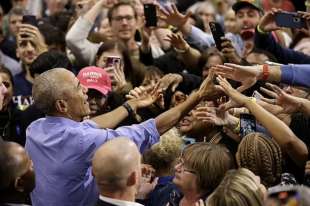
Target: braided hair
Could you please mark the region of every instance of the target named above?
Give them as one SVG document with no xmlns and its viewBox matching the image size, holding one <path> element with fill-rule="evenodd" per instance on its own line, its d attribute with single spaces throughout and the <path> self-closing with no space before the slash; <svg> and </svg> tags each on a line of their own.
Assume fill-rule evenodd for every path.
<svg viewBox="0 0 310 206">
<path fill-rule="evenodd" d="M 260 177 L 262 182 L 266 187 L 270 187 L 275 185 L 279 183 L 280 181 L 282 169 L 282 155 L 280 147 L 273 139 L 266 137 L 260 133 L 251 133 L 244 137 L 240 143 L 236 155 L 237 162 L 239 167 L 247 168 Z"/>
</svg>

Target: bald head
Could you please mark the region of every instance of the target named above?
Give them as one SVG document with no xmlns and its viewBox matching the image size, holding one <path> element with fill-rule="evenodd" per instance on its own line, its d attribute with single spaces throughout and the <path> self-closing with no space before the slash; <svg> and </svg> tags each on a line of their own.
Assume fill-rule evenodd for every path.
<svg viewBox="0 0 310 206">
<path fill-rule="evenodd" d="M 52 113 L 55 109 L 54 105 L 56 100 L 62 99 L 66 90 L 72 83 L 75 77 L 73 73 L 63 68 L 56 68 L 47 71 L 43 73 L 36 77 L 34 82 L 32 92 L 35 104 L 40 109 L 47 114 Z"/>
<path fill-rule="evenodd" d="M 2 190 L 6 190 L 16 179 L 16 178 L 20 177 L 24 175 L 31 169 L 33 173 L 32 167 L 32 163 L 29 157 L 23 147 L 16 143 L 12 142 L 5 142 L 1 144 L 0 151 L 0 189 Z M 29 183 L 31 188 L 33 189 L 34 185 L 34 180 L 33 178 L 32 182 L 26 182 Z"/>
<path fill-rule="evenodd" d="M 127 179 L 132 173 L 140 171 L 140 154 L 138 149 L 134 142 L 125 137 L 119 137 L 109 141 L 100 147 L 96 152 L 93 158 L 92 165 L 93 163 L 93 173 L 96 179 L 99 188 L 108 188 L 111 190 L 116 190 L 123 189 L 127 186 Z"/>
</svg>

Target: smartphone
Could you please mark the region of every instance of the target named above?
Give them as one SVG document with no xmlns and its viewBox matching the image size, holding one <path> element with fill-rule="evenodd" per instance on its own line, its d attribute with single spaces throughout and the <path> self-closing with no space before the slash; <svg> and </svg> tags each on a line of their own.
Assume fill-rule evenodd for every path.
<svg viewBox="0 0 310 206">
<path fill-rule="evenodd" d="M 256 132 L 256 119 L 253 115 L 245 113 L 241 113 L 243 114 L 240 114 L 240 134 L 241 138 L 242 138 L 251 133 Z"/>
<path fill-rule="evenodd" d="M 282 27 L 295 28 L 297 29 L 306 28 L 306 20 L 298 15 L 296 12 L 290 12 L 282 11 L 284 12 L 279 12 L 275 14 L 275 21 L 277 25 L 277 26 Z"/>
<path fill-rule="evenodd" d="M 221 47 L 222 42 L 221 37 L 224 37 L 225 35 L 224 31 L 223 30 L 223 29 L 219 23 L 215 22 L 209 22 L 209 24 L 213 38 L 215 42 L 217 48 L 220 52 L 222 49 L 222 45 Z"/>
<path fill-rule="evenodd" d="M 36 27 L 38 26 L 36 16 L 30 15 L 24 15 L 22 19 L 22 23 L 25 24 L 29 24 Z"/>
<path fill-rule="evenodd" d="M 152 4 L 144 4 L 144 10 L 145 22 L 145 26 L 148 27 L 156 27 L 157 25 L 157 18 L 156 5 Z"/>
<path fill-rule="evenodd" d="M 111 67 L 115 65 L 115 64 L 119 64 L 121 62 L 121 58 L 119 57 L 114 56 L 111 56 L 107 57 L 105 68 L 106 67 Z"/>
</svg>

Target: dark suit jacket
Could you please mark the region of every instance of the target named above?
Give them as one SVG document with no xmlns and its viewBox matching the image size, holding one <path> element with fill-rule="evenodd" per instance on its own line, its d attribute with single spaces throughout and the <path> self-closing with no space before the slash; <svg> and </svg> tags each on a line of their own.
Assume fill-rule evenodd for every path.
<svg viewBox="0 0 310 206">
<path fill-rule="evenodd" d="M 96 206 L 117 206 L 117 205 L 109 203 L 99 199 L 97 202 Z"/>
</svg>

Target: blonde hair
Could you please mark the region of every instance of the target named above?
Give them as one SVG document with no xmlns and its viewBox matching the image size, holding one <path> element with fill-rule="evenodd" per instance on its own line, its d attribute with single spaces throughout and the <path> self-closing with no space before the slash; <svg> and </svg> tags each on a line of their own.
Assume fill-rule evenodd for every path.
<svg viewBox="0 0 310 206">
<path fill-rule="evenodd" d="M 172 129 L 162 135 L 159 142 L 155 144 L 148 150 L 143 154 L 143 162 L 152 165 L 155 170 L 158 171 L 166 171 L 168 170 L 172 175 L 175 161 L 181 154 L 182 142 L 183 142 L 180 136 L 176 131 L 175 129 Z"/>
<path fill-rule="evenodd" d="M 210 206 L 263 206 L 263 195 L 258 184 L 257 184 L 255 180 L 255 176 L 249 169 L 241 168 L 237 170 L 231 170 L 227 172 L 224 178 L 220 184 L 216 189 L 209 197 L 207 200 L 207 205 Z"/>
<path fill-rule="evenodd" d="M 261 177 L 262 182 L 266 187 L 270 187 L 275 185 L 279 183 L 280 181 L 282 170 L 282 155 L 280 147 L 275 141 L 270 138 L 266 137 L 260 133 L 251 133 L 244 137 L 238 146 L 238 150 L 236 154 L 237 164 L 238 162 L 239 167 L 243 167 L 249 169 L 255 174 Z"/>
</svg>

